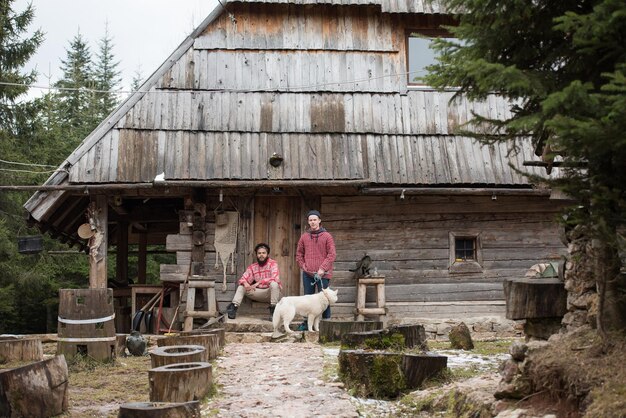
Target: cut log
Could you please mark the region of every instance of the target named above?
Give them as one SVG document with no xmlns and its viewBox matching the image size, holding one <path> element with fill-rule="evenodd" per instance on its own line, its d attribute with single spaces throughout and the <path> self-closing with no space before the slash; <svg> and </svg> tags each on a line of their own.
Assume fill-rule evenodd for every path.
<svg viewBox="0 0 626 418">
<path fill-rule="evenodd" d="M 544 278 L 525 278 L 519 279 L 507 280 L 503 282 L 504 291 L 506 302 L 506 318 L 514 320 L 533 318 L 542 318 L 563 317 L 567 311 L 566 305 L 567 297 L 567 293 L 564 287 L 564 283 L 558 279 Z"/>
<path fill-rule="evenodd" d="M 421 385 L 427 378 L 435 376 L 447 368 L 447 357 L 439 355 L 419 354 L 404 354 L 402 362 L 402 367 L 406 380 L 408 389 L 419 388 Z"/>
<path fill-rule="evenodd" d="M 210 363 L 200 362 L 196 363 L 187 363 L 173 364 L 156 368 L 149 370 L 150 396 L 150 402 L 186 402 L 194 400 L 201 400 L 210 392 L 212 385 L 212 367 Z"/>
<path fill-rule="evenodd" d="M 167 337 L 157 340 L 157 344 L 159 347 L 166 346 L 193 345 L 203 346 L 207 351 L 207 357 L 209 361 L 217 358 L 220 349 L 219 344 L 219 337 L 217 334 L 205 333 L 207 334 L 189 335 L 184 335 Z"/>
<path fill-rule="evenodd" d="M 6 339 L 2 338 L 0 341 L 0 364 L 16 361 L 41 361 L 43 358 L 43 349 L 41 340 L 39 339 L 28 338 Z"/>
<path fill-rule="evenodd" d="M 151 364 L 152 368 L 155 368 L 167 365 L 182 363 L 201 362 L 207 362 L 208 358 L 207 350 L 203 346 L 197 345 L 178 345 L 174 346 L 163 346 L 150 350 Z"/>
<path fill-rule="evenodd" d="M 143 402 L 127 403 L 120 406 L 118 418 L 201 418 L 200 405 L 198 401 L 191 401 L 182 403 L 162 402 Z"/>
<path fill-rule="evenodd" d="M 225 346 L 225 328 L 210 328 L 208 329 L 197 329 L 190 331 L 186 331 L 180 332 L 180 336 L 191 335 L 215 334 L 218 336 L 218 341 L 220 349 Z"/>
<path fill-rule="evenodd" d="M 341 350 L 339 354 L 339 374 L 346 387 L 352 390 L 359 396 L 380 399 L 387 399 L 396 397 L 406 390 L 419 388 L 425 379 L 434 376 L 447 368 L 447 356 L 408 354 L 354 350 Z"/>
<path fill-rule="evenodd" d="M 53 358 L 17 368 L 0 371 L 0 417 L 46 417 L 59 415 L 68 409 L 68 369 L 64 356 L 55 356 Z"/>
<path fill-rule="evenodd" d="M 378 321 L 349 321 L 327 320 L 320 321 L 319 342 L 322 343 L 326 343 L 334 341 L 341 341 L 341 336 L 353 332 L 362 332 L 383 329 L 384 326 L 382 322 Z"/>
<path fill-rule="evenodd" d="M 403 335 L 398 333 L 394 334 L 390 334 L 387 330 L 374 330 L 376 331 L 355 332 L 342 335 L 341 342 L 342 347 L 353 349 L 361 348 L 362 349 L 397 351 L 401 351 L 406 348 Z"/>
<path fill-rule="evenodd" d="M 393 326 L 388 328 L 388 332 L 392 333 L 399 333 L 404 336 L 405 346 L 408 348 L 412 348 L 417 347 L 423 350 L 428 350 L 427 341 L 424 325 L 414 324 L 408 324 L 406 325 L 401 325 Z"/>
<path fill-rule="evenodd" d="M 389 329 L 350 333 L 342 335 L 341 342 L 343 347 L 353 349 L 359 348 L 384 350 L 401 351 L 407 348 L 419 347 L 423 350 L 427 349 L 425 330 L 423 326 L 419 325 L 407 325 L 389 328 Z"/>
<path fill-rule="evenodd" d="M 408 387 L 402 369 L 402 353 L 368 352 L 357 350 L 341 350 L 339 354 L 339 376 L 346 386 L 358 396 L 379 399 L 388 399 L 396 397 Z"/>
</svg>

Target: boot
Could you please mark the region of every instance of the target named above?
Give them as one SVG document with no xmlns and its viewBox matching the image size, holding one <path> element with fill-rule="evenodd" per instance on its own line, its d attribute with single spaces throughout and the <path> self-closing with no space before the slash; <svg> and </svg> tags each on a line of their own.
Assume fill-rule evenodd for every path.
<svg viewBox="0 0 626 418">
<path fill-rule="evenodd" d="M 269 309 L 270 315 L 270 321 L 274 320 L 273 319 L 273 317 L 275 309 L 275 305 L 270 305 Z"/>
<path fill-rule="evenodd" d="M 238 306 L 233 303 L 230 303 L 227 308 L 227 312 L 229 320 L 230 319 L 235 319 L 237 314 Z"/>
</svg>

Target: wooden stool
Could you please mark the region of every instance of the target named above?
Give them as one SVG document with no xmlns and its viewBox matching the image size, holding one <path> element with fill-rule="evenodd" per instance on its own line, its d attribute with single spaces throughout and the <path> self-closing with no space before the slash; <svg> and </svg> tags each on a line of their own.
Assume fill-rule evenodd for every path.
<svg viewBox="0 0 626 418">
<path fill-rule="evenodd" d="M 385 276 L 380 275 L 378 276 L 368 276 L 357 278 L 357 290 L 356 307 L 354 312 L 356 321 L 364 321 L 364 315 L 378 315 L 378 320 L 382 321 L 386 318 L 385 295 Z M 366 301 L 366 290 L 368 285 L 375 285 L 377 290 L 376 307 L 368 308 L 365 307 Z"/>
<path fill-rule="evenodd" d="M 215 280 L 206 280 L 206 276 L 191 276 L 187 286 L 186 309 L 184 313 L 184 324 L 183 331 L 191 331 L 193 328 L 193 318 L 202 318 L 209 319 L 217 316 L 217 310 L 215 294 Z M 207 289 L 207 301 L 208 311 L 194 311 L 195 299 L 195 293 L 196 289 Z"/>
</svg>

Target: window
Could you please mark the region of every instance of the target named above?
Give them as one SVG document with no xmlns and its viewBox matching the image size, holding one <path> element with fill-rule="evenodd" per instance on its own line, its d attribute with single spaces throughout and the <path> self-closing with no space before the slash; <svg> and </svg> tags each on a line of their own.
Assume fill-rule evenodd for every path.
<svg viewBox="0 0 626 418">
<path fill-rule="evenodd" d="M 455 262 L 466 261 L 476 261 L 476 238 L 456 237 L 455 240 Z"/>
<path fill-rule="evenodd" d="M 407 40 L 408 84 L 413 85 L 423 85 L 421 78 L 427 74 L 426 66 L 436 63 L 436 52 L 432 48 L 433 39 L 440 37 L 449 39 L 453 39 L 447 31 L 439 29 L 422 29 L 409 32 Z"/>
<path fill-rule="evenodd" d="M 480 233 L 469 231 L 455 231 L 449 233 L 449 271 L 452 273 L 474 273 L 483 271 L 482 264 L 483 264 L 481 243 L 480 238 Z"/>
</svg>

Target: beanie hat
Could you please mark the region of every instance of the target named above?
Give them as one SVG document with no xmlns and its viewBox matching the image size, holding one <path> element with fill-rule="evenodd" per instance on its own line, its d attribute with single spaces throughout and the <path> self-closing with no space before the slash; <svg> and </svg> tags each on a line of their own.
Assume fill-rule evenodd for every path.
<svg viewBox="0 0 626 418">
<path fill-rule="evenodd" d="M 310 216 L 314 215 L 321 219 L 321 216 L 319 211 L 315 210 L 310 210 L 307 214 L 307 220 Z"/>
</svg>

